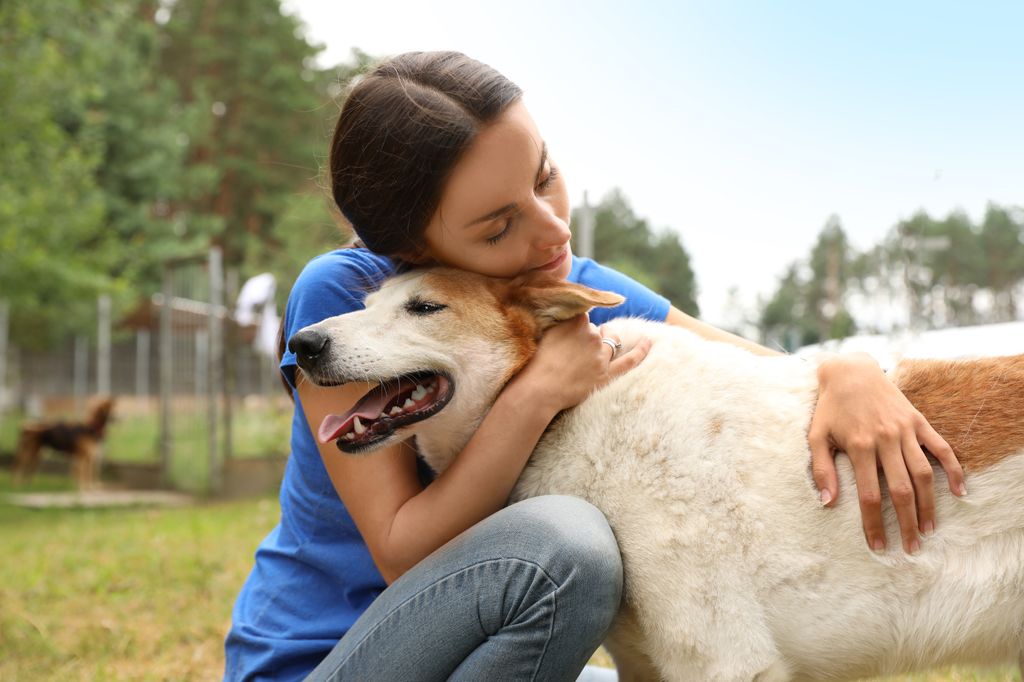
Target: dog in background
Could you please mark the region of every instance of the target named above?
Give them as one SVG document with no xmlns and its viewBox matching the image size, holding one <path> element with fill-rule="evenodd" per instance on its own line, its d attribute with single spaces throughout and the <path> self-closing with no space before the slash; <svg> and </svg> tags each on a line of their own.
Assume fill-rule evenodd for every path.
<svg viewBox="0 0 1024 682">
<path fill-rule="evenodd" d="M 41 420 L 23 424 L 20 431 L 15 468 L 15 480 L 28 481 L 37 469 L 43 448 L 47 447 L 70 457 L 73 471 L 80 490 L 93 487 L 98 462 L 99 448 L 105 436 L 107 427 L 111 419 L 114 402 L 113 397 L 97 397 L 91 401 L 84 420 L 76 422 Z"/>
</svg>

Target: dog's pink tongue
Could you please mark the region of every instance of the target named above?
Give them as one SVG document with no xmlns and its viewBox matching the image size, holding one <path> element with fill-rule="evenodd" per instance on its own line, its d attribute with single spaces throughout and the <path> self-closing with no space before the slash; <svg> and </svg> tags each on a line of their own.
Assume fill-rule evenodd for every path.
<svg viewBox="0 0 1024 682">
<path fill-rule="evenodd" d="M 357 416 L 364 420 L 369 421 L 377 419 L 389 400 L 389 394 L 380 391 L 371 393 L 358 403 L 347 413 L 340 415 L 328 414 L 323 420 L 318 430 L 318 438 L 321 443 L 327 443 L 337 439 L 342 434 L 350 430 L 353 422 Z"/>
</svg>

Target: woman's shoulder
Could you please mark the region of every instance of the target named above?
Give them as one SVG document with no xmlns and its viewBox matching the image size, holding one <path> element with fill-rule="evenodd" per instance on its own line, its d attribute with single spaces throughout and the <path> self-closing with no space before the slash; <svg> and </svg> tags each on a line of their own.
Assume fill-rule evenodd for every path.
<svg viewBox="0 0 1024 682">
<path fill-rule="evenodd" d="M 656 321 L 664 321 L 672 304 L 667 299 L 636 280 L 610 267 L 601 264 L 591 259 L 573 255 L 573 265 L 567 280 L 595 289 L 615 292 L 625 297 L 626 301 L 619 306 L 611 308 L 597 308 L 591 311 L 590 315 L 592 323 L 599 324 L 618 317 L 639 317 Z"/>
<path fill-rule="evenodd" d="M 343 248 L 317 256 L 309 261 L 294 283 L 288 298 L 285 316 L 286 333 L 290 334 L 305 326 L 333 316 L 361 309 L 366 295 L 379 287 L 382 281 L 394 272 L 395 266 L 390 259 L 361 248 Z"/>
<path fill-rule="evenodd" d="M 375 288 L 395 271 L 395 264 L 390 258 L 376 254 L 364 248 L 339 248 L 312 258 L 305 266 L 293 286 L 293 292 L 299 288 L 327 284 L 349 288 L 357 287 L 361 288 L 370 287 Z"/>
</svg>

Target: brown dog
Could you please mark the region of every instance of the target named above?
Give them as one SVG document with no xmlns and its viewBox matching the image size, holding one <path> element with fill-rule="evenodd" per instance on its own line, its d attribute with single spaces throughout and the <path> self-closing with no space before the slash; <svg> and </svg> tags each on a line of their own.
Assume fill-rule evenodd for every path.
<svg viewBox="0 0 1024 682">
<path fill-rule="evenodd" d="M 86 417 L 82 422 L 48 421 L 28 422 L 21 427 L 15 467 L 15 478 L 19 481 L 27 481 L 36 472 L 43 446 L 67 455 L 71 458 L 73 470 L 80 490 L 91 488 L 94 482 L 98 451 L 111 417 L 114 401 L 112 397 L 101 397 L 91 401 Z"/>
</svg>

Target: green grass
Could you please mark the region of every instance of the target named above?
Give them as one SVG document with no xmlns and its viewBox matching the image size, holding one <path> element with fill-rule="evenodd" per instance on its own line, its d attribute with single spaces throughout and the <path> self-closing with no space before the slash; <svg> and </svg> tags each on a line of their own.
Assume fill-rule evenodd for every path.
<svg viewBox="0 0 1024 682">
<path fill-rule="evenodd" d="M 278 506 L 272 499 L 178 509 L 90 510 L 26 510 L 0 505 L 0 646 L 0 680 L 218 680 L 223 666 L 222 641 L 230 621 L 230 606 L 250 567 L 255 546 L 278 519 Z M 41 477 L 32 485 L 36 489 L 63 487 L 66 482 Z M 10 489 L 9 474 L 0 479 L 0 490 Z"/>
<path fill-rule="evenodd" d="M 26 510 L 0 504 L 0 679 L 28 682 L 48 680 L 212 680 L 221 677 L 223 662 L 222 641 L 230 622 L 231 605 L 251 565 L 254 548 L 279 518 L 279 506 L 272 498 L 224 504 L 205 504 L 189 508 L 113 510 Z M 891 682 L 922 682 L 957 681 L 1000 682 L 1020 679 L 1014 670 L 1004 668 L 984 670 L 959 668 L 927 675 L 887 678 Z M 32 490 L 66 489 L 71 484 L 65 479 L 40 476 L 33 481 Z M 0 493 L 12 490 L 9 473 L 0 471 Z M 599 650 L 594 663 L 611 664 L 606 654 Z"/>
<path fill-rule="evenodd" d="M 0 453 L 10 453 L 14 451 L 17 442 L 18 426 L 21 420 L 21 415 L 14 413 L 0 413 Z"/>
</svg>

